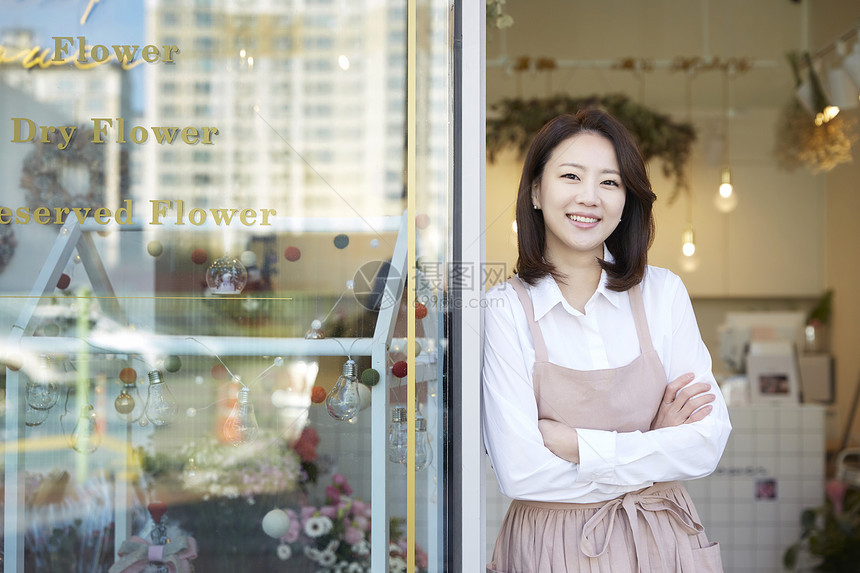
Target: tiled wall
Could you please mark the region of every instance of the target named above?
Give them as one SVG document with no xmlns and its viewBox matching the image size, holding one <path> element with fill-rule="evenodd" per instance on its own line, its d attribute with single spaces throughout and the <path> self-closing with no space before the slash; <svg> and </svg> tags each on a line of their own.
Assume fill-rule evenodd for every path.
<svg viewBox="0 0 860 573">
<path fill-rule="evenodd" d="M 800 515 L 804 508 L 821 505 L 824 500 L 825 451 L 824 446 L 824 407 L 805 404 L 801 406 L 751 406 L 730 408 L 733 431 L 717 472 L 706 478 L 688 482 L 687 487 L 696 504 L 710 539 L 721 542 L 723 562 L 727 573 L 775 573 L 783 571 L 781 565 L 783 553 L 800 535 Z M 774 480 L 775 498 L 769 499 L 764 495 L 769 491 L 757 491 L 757 483 L 767 487 L 767 480 Z"/>
<path fill-rule="evenodd" d="M 720 542 L 725 573 L 780 573 L 784 550 L 796 540 L 800 532 L 800 515 L 803 509 L 822 504 L 825 462 L 824 439 L 824 408 L 820 406 L 768 406 L 731 407 L 730 412 L 733 428 L 725 453 L 715 473 L 707 478 L 691 481 L 686 484 L 711 540 Z M 486 489 L 487 554 L 490 558 L 500 524 L 510 501 L 500 494 L 494 475 L 488 465 Z"/>
</svg>

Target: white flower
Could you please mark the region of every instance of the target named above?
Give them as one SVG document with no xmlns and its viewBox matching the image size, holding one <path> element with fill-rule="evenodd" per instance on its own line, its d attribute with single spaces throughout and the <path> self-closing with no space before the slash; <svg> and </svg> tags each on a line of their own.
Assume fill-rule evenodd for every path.
<svg viewBox="0 0 860 573">
<path fill-rule="evenodd" d="M 405 573 L 407 569 L 406 563 L 402 558 L 398 557 L 392 557 L 389 561 L 389 566 L 391 573 Z"/>
<path fill-rule="evenodd" d="M 319 560 L 319 564 L 325 567 L 331 567 L 338 560 L 334 552 L 327 550 L 320 553 Z"/>
<path fill-rule="evenodd" d="M 320 557 L 321 552 L 315 548 L 309 547 L 305 547 L 304 552 L 306 557 L 315 562 L 318 562 Z"/>
<path fill-rule="evenodd" d="M 363 568 L 359 563 L 354 562 L 349 564 L 345 572 L 346 573 L 364 573 L 364 569 Z"/>
<path fill-rule="evenodd" d="M 397 544 L 391 543 L 389 546 L 389 552 L 394 552 L 396 553 L 401 551 L 401 549 Z"/>
<path fill-rule="evenodd" d="M 337 540 L 331 540 L 326 547 L 326 551 L 334 552 L 338 549 L 340 542 Z"/>
<path fill-rule="evenodd" d="M 285 561 L 291 558 L 292 554 L 291 547 L 287 544 L 280 544 L 277 548 L 277 555 L 279 559 Z"/>
<path fill-rule="evenodd" d="M 329 533 L 333 526 L 331 520 L 325 516 L 318 516 L 309 518 L 305 525 L 304 530 L 307 535 L 312 538 L 316 538 Z"/>
<path fill-rule="evenodd" d="M 357 555 L 368 555 L 370 552 L 370 546 L 367 540 L 363 540 L 358 543 L 351 546 L 351 551 Z"/>
</svg>

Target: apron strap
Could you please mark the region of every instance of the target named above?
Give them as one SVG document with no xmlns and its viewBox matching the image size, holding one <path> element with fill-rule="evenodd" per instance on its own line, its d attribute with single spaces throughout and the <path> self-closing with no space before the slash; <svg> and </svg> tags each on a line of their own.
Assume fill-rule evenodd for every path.
<svg viewBox="0 0 860 573">
<path fill-rule="evenodd" d="M 532 336 L 536 362 L 548 362 L 548 355 L 546 345 L 539 326 L 535 320 L 533 304 L 520 277 L 513 277 L 508 281 L 516 292 L 525 312 L 529 327 Z"/>
<path fill-rule="evenodd" d="M 628 290 L 628 293 L 641 352 L 643 354 L 654 349 L 649 329 L 642 296 L 641 282 Z"/>
</svg>

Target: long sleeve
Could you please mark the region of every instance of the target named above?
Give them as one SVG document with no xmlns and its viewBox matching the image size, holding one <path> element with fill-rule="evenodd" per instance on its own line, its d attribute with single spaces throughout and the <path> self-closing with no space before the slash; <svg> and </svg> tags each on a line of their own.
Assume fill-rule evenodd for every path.
<svg viewBox="0 0 860 573">
<path fill-rule="evenodd" d="M 483 405 L 483 430 L 485 444 L 503 493 L 513 498 L 555 501 L 569 500 L 576 489 L 576 465 L 557 457 L 545 447 L 537 425 L 537 407 L 533 391 L 531 367 L 524 354 L 516 321 L 526 322 L 525 316 L 516 297 L 506 296 L 503 289 L 489 292 L 484 318 Z"/>
<path fill-rule="evenodd" d="M 665 310 L 671 312 L 671 328 L 665 330 L 667 337 L 657 346 L 663 349 L 662 358 L 668 382 L 687 372 L 694 372 L 694 382 L 706 382 L 711 384 L 711 393 L 715 394 L 712 410 L 702 421 L 645 432 L 622 433 L 583 429 L 577 429 L 580 457 L 578 481 L 590 481 L 618 485 L 699 478 L 712 473 L 717 465 L 727 442 L 731 427 L 725 402 L 712 374 L 710 354 L 702 341 L 689 296 L 680 279 L 667 271 L 656 284 L 652 284 L 644 294 L 670 301 Z"/>
</svg>

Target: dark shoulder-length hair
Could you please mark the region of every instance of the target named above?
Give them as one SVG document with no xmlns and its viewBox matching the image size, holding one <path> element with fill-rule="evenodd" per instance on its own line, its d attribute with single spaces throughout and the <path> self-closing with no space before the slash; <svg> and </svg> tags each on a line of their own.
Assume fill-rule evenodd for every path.
<svg viewBox="0 0 860 573">
<path fill-rule="evenodd" d="M 573 115 L 561 115 L 548 122 L 537 134 L 526 156 L 518 191 L 516 210 L 518 245 L 518 256 L 516 271 L 521 279 L 532 285 L 548 274 L 563 282 L 566 278 L 551 264 L 545 260 L 546 234 L 542 211 L 533 209 L 532 192 L 534 185 L 540 182 L 547 162 L 559 144 L 581 133 L 592 133 L 604 136 L 614 145 L 622 181 L 626 191 L 625 204 L 619 225 L 606 240 L 606 246 L 615 259 L 612 263 L 599 258 L 599 264 L 608 274 L 608 288 L 615 291 L 625 291 L 642 281 L 647 263 L 647 252 L 653 240 L 654 232 L 653 203 L 656 197 L 651 188 L 643 158 L 627 129 L 611 115 L 596 109 L 585 109 Z"/>
</svg>

